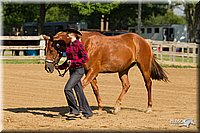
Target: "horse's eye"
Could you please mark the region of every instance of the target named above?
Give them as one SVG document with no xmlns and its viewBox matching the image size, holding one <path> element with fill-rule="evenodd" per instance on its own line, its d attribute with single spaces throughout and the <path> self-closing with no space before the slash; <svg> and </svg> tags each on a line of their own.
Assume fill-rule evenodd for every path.
<svg viewBox="0 0 200 133">
<path fill-rule="evenodd" d="M 60 44 L 58 42 L 56 45 L 57 48 L 60 48 Z"/>
</svg>

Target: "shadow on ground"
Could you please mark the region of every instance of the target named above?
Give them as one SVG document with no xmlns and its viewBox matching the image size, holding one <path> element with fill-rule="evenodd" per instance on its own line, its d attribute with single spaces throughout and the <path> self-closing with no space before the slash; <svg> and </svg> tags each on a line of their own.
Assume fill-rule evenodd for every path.
<svg viewBox="0 0 200 133">
<path fill-rule="evenodd" d="M 68 107 L 66 106 L 62 106 L 58 107 L 36 107 L 20 108 L 7 108 L 2 110 L 7 111 L 15 113 L 30 113 L 36 115 L 43 115 L 45 117 L 49 117 L 53 118 L 58 117 L 64 117 L 67 112 L 68 114 Z M 112 111 L 113 107 L 105 106 L 104 105 L 103 110 L 110 114 L 112 114 Z M 121 110 L 128 110 L 133 111 L 142 112 L 144 111 L 134 108 L 122 107 Z M 91 106 L 92 110 L 95 111 L 93 110 L 98 110 L 98 107 L 96 106 Z"/>
</svg>

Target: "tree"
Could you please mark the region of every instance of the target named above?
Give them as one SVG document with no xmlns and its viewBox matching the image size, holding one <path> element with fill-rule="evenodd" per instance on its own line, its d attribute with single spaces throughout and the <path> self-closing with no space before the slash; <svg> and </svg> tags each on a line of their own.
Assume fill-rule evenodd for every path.
<svg viewBox="0 0 200 133">
<path fill-rule="evenodd" d="M 38 34 L 42 33 L 43 31 L 43 27 L 45 20 L 45 15 L 47 10 L 54 6 L 53 4 L 43 4 L 45 3 L 37 4 L 21 4 L 5 3 L 4 1 L 3 6 L 3 17 L 4 33 L 11 33 L 13 29 L 12 28 L 14 27 L 21 28 L 22 25 L 26 22 L 38 22 Z"/>
<path fill-rule="evenodd" d="M 43 29 L 45 21 L 45 18 L 47 10 L 48 10 L 54 6 L 54 4 L 48 4 L 42 3 L 38 6 L 40 7 L 39 10 L 39 15 L 38 16 L 40 17 L 37 18 L 38 24 L 38 35 L 39 35 L 44 32 L 42 31 L 45 29 Z"/>
<path fill-rule="evenodd" d="M 196 4 L 195 9 L 195 29 L 200 30 L 200 1 Z"/>
<path fill-rule="evenodd" d="M 38 22 L 38 28 L 39 34 L 42 33 L 43 29 L 44 22 L 68 21 L 79 22 L 84 21 L 88 23 L 88 28 L 94 29 L 99 29 L 101 22 L 100 20 L 102 19 L 102 26 L 106 23 L 108 29 L 108 22 L 111 30 L 117 29 L 119 30 L 128 29 L 129 26 L 133 26 L 137 25 L 138 4 L 120 4 L 119 2 L 105 3 L 95 3 L 89 2 L 85 3 L 75 2 L 77 3 L 55 4 L 49 4 L 45 3 L 37 4 L 15 4 L 9 3 L 11 4 L 4 4 L 3 10 L 4 14 L 4 27 L 9 26 L 22 25 L 26 22 L 34 22 L 32 21 Z M 146 24 L 146 20 L 147 22 L 149 18 L 155 25 L 154 17 L 166 15 L 165 14 L 168 8 L 166 4 L 142 4 L 142 24 Z M 102 15 L 104 15 L 104 21 L 102 18 Z"/>
<path fill-rule="evenodd" d="M 26 22 L 32 21 L 36 21 L 36 19 L 38 14 L 37 9 L 38 11 L 38 6 L 33 4 L 15 4 L 5 3 L 4 1 L 3 6 L 3 23 L 4 33 L 11 33 L 13 29 L 11 28 L 15 27 L 19 28 Z"/>
<path fill-rule="evenodd" d="M 72 7 L 74 7 L 78 9 L 79 13 L 79 14 L 89 16 L 93 13 L 100 13 L 101 15 L 101 19 L 102 19 L 101 21 L 107 20 L 107 24 L 108 23 L 109 17 L 111 11 L 119 6 L 119 2 L 105 3 L 93 3 L 89 2 L 85 3 L 77 2 L 76 3 L 72 3 Z M 103 30 L 103 25 L 105 24 L 101 23 L 101 30 Z M 106 15 L 106 18 L 104 18 L 105 16 L 103 15 Z"/>
<path fill-rule="evenodd" d="M 117 30 L 127 29 L 129 25 L 130 26 L 138 24 L 137 23 L 136 21 L 137 17 L 137 6 L 139 5 L 135 4 L 120 4 L 118 8 L 115 8 L 115 9 L 111 11 L 110 16 L 110 24 L 111 30 L 115 30 L 119 29 Z"/>
<path fill-rule="evenodd" d="M 137 25 L 138 17 L 138 4 L 120 4 L 118 8 L 113 9 L 110 14 L 110 22 L 112 26 L 111 29 L 117 29 L 121 30 L 124 29 L 128 29 L 128 27 L 132 27 Z M 141 20 L 142 20 L 141 24 L 145 25 L 147 20 L 149 20 L 151 17 L 152 16 L 164 15 L 166 13 L 167 9 L 168 8 L 166 4 L 151 4 L 147 3 L 149 4 L 142 4 L 142 9 Z"/>
<path fill-rule="evenodd" d="M 196 28 L 195 35 L 195 42 L 199 44 L 200 44 L 200 1 L 196 4 L 195 11 L 195 30 Z"/>
<path fill-rule="evenodd" d="M 56 4 L 58 5 L 55 5 L 50 8 L 46 11 L 46 15 L 45 20 L 47 22 L 53 22 L 57 21 L 55 22 L 64 21 L 69 21 L 69 15 L 72 14 L 73 14 L 71 9 L 71 5 L 69 4 L 60 4 L 62 5 Z"/>
<path fill-rule="evenodd" d="M 40 4 L 40 11 L 39 9 L 40 14 L 38 20 L 38 35 L 40 35 L 43 31 L 45 29 L 43 29 L 45 21 L 45 17 L 46 11 L 45 4 Z"/>
<path fill-rule="evenodd" d="M 87 3 L 83 3 L 77 2 L 79 3 L 72 3 L 72 7 L 74 7 L 78 9 L 79 11 L 79 15 L 92 16 L 94 13 L 99 19 L 103 19 L 101 18 L 104 17 L 104 21 L 109 21 L 111 26 L 110 25 L 110 29 L 127 29 L 129 25 L 130 26 L 138 24 L 137 23 L 138 4 L 120 4 L 119 2 L 111 3 L 93 3 L 89 2 Z M 168 6 L 167 8 L 167 4 L 143 4 L 142 7 L 143 8 L 142 13 L 142 19 L 144 23 L 145 18 L 149 18 L 153 14 L 157 16 L 158 15 L 162 15 L 166 13 Z M 96 22 L 96 23 L 100 24 L 100 21 Z M 91 22 L 93 20 L 92 18 Z"/>
<path fill-rule="evenodd" d="M 195 31 L 194 33 L 195 25 L 194 21 L 195 11 L 195 3 L 184 3 L 185 8 L 184 12 L 185 10 L 187 24 L 189 36 L 189 40 L 190 42 L 194 42 L 195 40 Z"/>
<path fill-rule="evenodd" d="M 172 10 L 169 9 L 165 15 L 159 15 L 155 16 L 154 13 L 151 17 L 150 15 L 150 18 L 145 20 L 144 24 L 147 25 L 156 25 L 171 24 L 186 24 L 186 22 L 185 18 L 175 15 L 172 11 Z"/>
</svg>

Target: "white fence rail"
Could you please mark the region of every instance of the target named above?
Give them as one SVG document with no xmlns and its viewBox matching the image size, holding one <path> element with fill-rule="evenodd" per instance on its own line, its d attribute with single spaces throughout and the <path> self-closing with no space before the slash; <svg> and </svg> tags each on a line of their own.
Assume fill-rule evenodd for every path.
<svg viewBox="0 0 200 133">
<path fill-rule="evenodd" d="M 176 42 L 161 41 L 148 40 L 152 45 L 153 51 L 155 55 L 159 58 L 161 63 L 166 64 L 173 65 L 188 66 L 192 66 L 196 67 L 198 65 L 199 57 L 199 45 L 195 43 Z"/>
<path fill-rule="evenodd" d="M 45 46 L 45 40 L 41 37 L 43 36 L 0 36 L 0 40 L 2 44 L 1 43 L 0 49 L 0 53 L 1 59 L 44 59 L 45 57 L 45 50 L 44 52 Z M 18 46 L 14 45 L 14 41 L 39 41 L 39 45 L 34 44 L 29 46 Z M 26 50 L 39 50 L 39 55 L 35 56 L 24 56 L 24 51 Z M 15 50 L 19 50 L 21 56 L 14 56 L 10 55 L 8 56 L 4 56 L 4 53 L 7 51 L 13 51 Z M 12 42 L 10 46 L 6 45 L 8 46 L 1 45 L 3 44 L 3 41 L 10 41 Z"/>
<path fill-rule="evenodd" d="M 157 56 L 161 63 L 165 64 L 174 65 L 181 65 L 186 66 L 184 65 L 191 66 L 197 66 L 198 62 L 198 59 L 199 45 L 194 43 L 185 43 L 181 42 L 177 43 L 177 42 L 158 41 L 146 39 L 152 44 L 153 51 L 156 56 Z M 45 50 L 44 52 L 45 46 L 45 42 L 42 36 L 0 36 L 0 41 L 20 41 L 24 40 L 27 41 L 31 40 L 35 40 L 39 41 L 39 45 L 29 46 L 18 46 L 14 45 L 6 46 L 1 45 L 0 47 L 0 51 L 1 59 L 44 59 L 45 57 Z M 4 56 L 4 51 L 11 51 L 13 50 L 17 50 L 21 51 L 21 56 Z M 24 56 L 24 51 L 26 50 L 39 50 L 39 55 L 35 56 Z"/>
</svg>

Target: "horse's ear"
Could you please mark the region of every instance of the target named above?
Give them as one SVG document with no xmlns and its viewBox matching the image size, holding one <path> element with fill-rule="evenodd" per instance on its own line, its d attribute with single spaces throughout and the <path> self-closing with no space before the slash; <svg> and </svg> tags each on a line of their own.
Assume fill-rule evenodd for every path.
<svg viewBox="0 0 200 133">
<path fill-rule="evenodd" d="M 54 38 L 52 34 L 50 33 L 49 32 L 50 40 L 53 41 L 53 37 Z"/>
<path fill-rule="evenodd" d="M 50 38 L 51 37 L 44 35 L 46 34 L 42 34 L 39 36 L 45 40 L 49 40 Z"/>
</svg>

